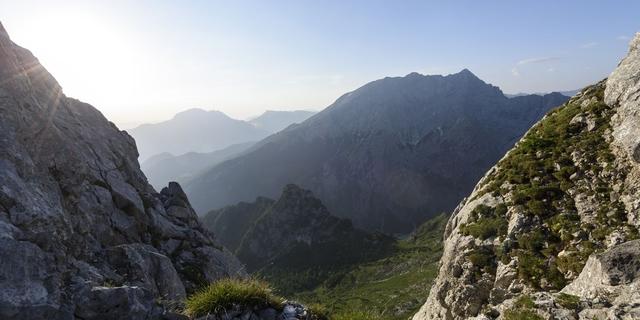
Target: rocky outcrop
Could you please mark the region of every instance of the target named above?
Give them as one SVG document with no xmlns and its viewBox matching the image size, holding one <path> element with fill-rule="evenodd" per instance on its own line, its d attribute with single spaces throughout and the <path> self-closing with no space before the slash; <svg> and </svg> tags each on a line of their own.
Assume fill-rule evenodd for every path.
<svg viewBox="0 0 640 320">
<path fill-rule="evenodd" d="M 633 240 L 613 247 L 601 254 L 592 255 L 588 260 L 580 275 L 570 284 L 563 289 L 562 292 L 592 300 L 605 297 L 614 305 L 624 305 L 631 304 L 635 309 L 635 313 L 636 317 L 640 317 L 640 240 Z"/>
<path fill-rule="evenodd" d="M 586 88 L 559 108 L 551 112 L 530 130 L 525 136 L 478 184 L 471 195 L 461 203 L 450 218 L 444 237 L 445 245 L 439 273 L 426 302 L 413 319 L 463 319 L 475 317 L 483 319 L 637 319 L 640 300 L 637 294 L 640 246 L 639 238 L 640 176 L 636 154 L 640 133 L 637 111 L 640 107 L 640 35 L 636 35 L 627 56 L 607 80 Z"/>
<path fill-rule="evenodd" d="M 360 263 L 377 259 L 393 250 L 395 242 L 393 238 L 377 233 L 369 233 L 354 227 L 351 221 L 333 216 L 323 204 L 309 191 L 294 185 L 286 185 L 278 201 L 259 196 L 253 203 L 241 203 L 208 213 L 203 219 L 206 226 L 219 236 L 220 241 L 234 251 L 240 260 L 247 265 L 247 269 L 266 278 L 282 292 L 289 294 L 311 289 L 318 285 L 337 270 Z"/>
<path fill-rule="evenodd" d="M 149 185 L 139 168 L 135 142 L 130 136 L 105 119 L 100 112 L 88 104 L 66 97 L 56 81 L 29 51 L 14 44 L 0 25 L 0 315 L 1 319 L 158 319 L 166 313 L 164 301 L 178 300 L 204 283 L 218 278 L 245 274 L 242 266 L 230 253 L 214 242 L 212 235 L 201 226 L 183 191 L 178 184 L 172 183 L 158 193 Z"/>
<path fill-rule="evenodd" d="M 282 307 L 277 309 L 272 307 L 268 307 L 255 309 L 239 308 L 235 310 L 230 310 L 223 313 L 222 314 L 212 315 L 196 318 L 196 320 L 242 320 L 246 319 L 251 320 L 320 320 L 326 320 L 326 317 L 313 314 L 309 308 L 299 303 L 289 301 L 285 301 L 282 305 Z"/>
</svg>

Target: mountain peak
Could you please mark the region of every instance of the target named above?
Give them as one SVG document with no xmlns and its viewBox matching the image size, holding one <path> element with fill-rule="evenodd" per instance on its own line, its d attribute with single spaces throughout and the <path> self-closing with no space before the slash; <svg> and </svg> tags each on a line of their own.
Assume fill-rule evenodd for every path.
<svg viewBox="0 0 640 320">
<path fill-rule="evenodd" d="M 283 189 L 282 194 L 282 198 L 289 198 L 293 197 L 297 198 L 306 197 L 313 197 L 311 191 L 307 190 L 304 189 L 295 184 L 287 184 Z"/>
<path fill-rule="evenodd" d="M 474 76 L 476 75 L 472 73 L 469 69 L 465 68 L 461 70 L 458 74 L 465 75 L 470 75 Z"/>
<path fill-rule="evenodd" d="M 412 72 L 408 74 L 404 77 L 407 78 L 421 78 L 426 76 L 422 74 L 417 72 Z"/>
<path fill-rule="evenodd" d="M 467 68 L 465 68 L 460 71 L 460 72 L 453 74 L 450 75 L 450 76 L 463 78 L 467 79 L 471 79 L 483 81 L 479 78 Z"/>
</svg>

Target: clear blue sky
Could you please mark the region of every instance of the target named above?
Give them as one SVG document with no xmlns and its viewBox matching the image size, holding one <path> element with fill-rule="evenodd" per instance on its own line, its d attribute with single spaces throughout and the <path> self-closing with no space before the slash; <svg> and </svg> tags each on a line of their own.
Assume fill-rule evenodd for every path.
<svg viewBox="0 0 640 320">
<path fill-rule="evenodd" d="M 176 112 L 192 107 L 216 109 L 240 118 L 260 113 L 266 109 L 320 109 L 330 104 L 340 95 L 370 81 L 386 76 L 401 76 L 414 71 L 426 74 L 448 74 L 467 68 L 484 80 L 500 87 L 507 93 L 576 89 L 606 77 L 626 52 L 629 39 L 640 29 L 640 2 L 633 1 L 259 1 L 67 1 L 0 0 L 0 19 L 17 43 L 31 49 L 60 81 L 67 94 L 93 104 L 118 123 L 126 127 L 134 123 L 166 119 Z"/>
</svg>

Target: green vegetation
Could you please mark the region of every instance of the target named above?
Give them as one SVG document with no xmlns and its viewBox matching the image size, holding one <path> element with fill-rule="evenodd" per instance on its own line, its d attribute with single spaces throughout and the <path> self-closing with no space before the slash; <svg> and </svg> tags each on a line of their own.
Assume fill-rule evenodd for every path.
<svg viewBox="0 0 640 320">
<path fill-rule="evenodd" d="M 331 315 L 330 319 L 341 320 L 379 320 L 406 319 L 415 313 L 423 303 L 428 294 L 432 282 L 438 272 L 438 262 L 442 253 L 442 235 L 448 219 L 448 215 L 442 214 L 425 223 L 406 239 L 394 241 L 392 250 L 385 249 L 385 256 L 365 263 L 355 262 L 340 269 L 334 269 L 328 278 L 315 288 L 300 293 L 288 293 L 286 296 L 299 301 L 304 301 L 316 319 L 322 320 L 325 314 Z M 216 313 L 236 307 L 260 308 L 269 306 L 278 309 L 282 308 L 282 299 L 273 292 L 280 294 L 287 291 L 278 286 L 286 286 L 287 282 L 280 279 L 274 282 L 274 291 L 263 281 L 226 279 L 213 283 L 187 299 L 185 313 L 194 317 L 209 313 Z M 293 273 L 303 281 L 306 275 L 313 275 L 313 269 L 307 269 L 309 273 Z M 294 280 L 297 278 L 290 275 L 285 280 Z M 269 276 L 278 278 L 276 273 Z M 357 249 L 347 245 L 349 249 Z"/>
<path fill-rule="evenodd" d="M 568 309 L 577 310 L 579 306 L 580 298 L 576 296 L 568 294 L 562 293 L 560 293 L 556 298 L 556 302 L 563 307 Z"/>
<path fill-rule="evenodd" d="M 537 314 L 535 311 L 527 309 L 510 309 L 505 311 L 504 318 L 506 320 L 544 320 L 544 318 Z"/>
<path fill-rule="evenodd" d="M 335 231 L 336 237 L 330 241 L 309 245 L 305 243 L 299 243 L 287 249 L 286 253 L 282 254 L 274 261 L 254 273 L 272 284 L 282 295 L 289 296 L 300 292 L 312 290 L 325 283 L 334 281 L 351 270 L 356 266 L 381 259 L 392 255 L 398 250 L 394 238 L 380 234 L 364 234 L 364 232 L 352 230 L 350 223 L 348 226 L 343 224 L 344 231 Z M 311 256 L 309 252 L 315 253 Z"/>
<path fill-rule="evenodd" d="M 515 307 L 520 309 L 527 308 L 534 308 L 535 306 L 535 304 L 530 296 L 526 295 L 522 295 L 516 300 L 514 305 Z"/>
<path fill-rule="evenodd" d="M 509 199 L 504 208 L 480 206 L 473 211 L 471 221 L 460 228 L 461 234 L 470 235 L 482 240 L 506 235 L 506 222 L 503 212 L 509 207 L 514 207 L 534 221 L 540 221 L 539 225 L 527 230 L 516 238 L 490 250 L 482 246 L 467 258 L 485 271 L 490 271 L 492 253 L 502 261 L 507 262 L 515 257 L 519 259 L 518 276 L 535 288 L 559 289 L 565 285 L 569 276 L 579 274 L 589 255 L 604 248 L 604 239 L 615 230 L 624 230 L 628 239 L 638 238 L 637 229 L 626 226 L 626 215 L 623 205 L 611 195 L 612 190 L 607 177 L 617 175 L 616 180 L 627 173 L 614 169 L 614 157 L 606 140 L 607 132 L 611 130 L 610 120 L 615 111 L 603 102 L 604 81 L 583 91 L 582 97 L 572 99 L 564 105 L 552 111 L 526 134 L 519 144 L 502 159 L 481 190 L 480 195 L 490 193 L 496 196 L 502 195 Z M 569 191 L 583 194 L 594 199 L 598 210 L 594 222 L 581 222 L 573 197 Z"/>
<path fill-rule="evenodd" d="M 497 236 L 504 236 L 507 232 L 508 223 L 504 217 L 506 213 L 507 209 L 506 205 L 500 204 L 494 208 L 483 205 L 478 206 L 472 211 L 471 216 L 473 221 L 469 224 L 463 224 L 460 228 L 463 235 L 471 235 L 482 240 Z"/>
<path fill-rule="evenodd" d="M 332 317 L 333 320 L 375 320 L 382 319 L 380 316 L 370 312 L 362 311 L 350 311 L 346 312 L 337 314 Z"/>
<path fill-rule="evenodd" d="M 411 237 L 396 242 L 395 249 L 386 256 L 375 261 L 354 265 L 349 269 L 335 273 L 321 285 L 314 289 L 294 295 L 297 300 L 319 303 L 325 305 L 334 319 L 406 319 L 415 313 L 423 303 L 428 294 L 433 280 L 437 274 L 439 259 L 442 253 L 442 235 L 449 216 L 443 214 L 426 222 Z M 367 309 L 366 313 L 359 312 Z"/>
<path fill-rule="evenodd" d="M 185 313 L 192 317 L 197 317 L 209 314 L 218 314 L 227 310 L 231 310 L 235 307 L 244 308 L 263 308 L 270 307 L 281 310 L 283 299 L 274 294 L 268 284 L 264 282 L 252 279 L 223 279 L 209 285 L 189 297 L 185 302 Z"/>
<path fill-rule="evenodd" d="M 535 305 L 532 299 L 528 295 L 523 295 L 514 303 L 514 307 L 510 309 L 505 311 L 504 318 L 506 320 L 543 320 L 544 318 L 539 315 L 534 311 Z"/>
</svg>

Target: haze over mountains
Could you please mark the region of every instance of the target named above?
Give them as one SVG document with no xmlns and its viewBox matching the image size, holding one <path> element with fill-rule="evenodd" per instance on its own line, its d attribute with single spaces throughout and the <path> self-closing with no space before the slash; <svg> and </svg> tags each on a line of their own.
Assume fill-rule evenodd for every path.
<svg viewBox="0 0 640 320">
<path fill-rule="evenodd" d="M 230 159 L 240 154 L 256 143 L 254 141 L 232 145 L 222 149 L 207 153 L 190 152 L 177 156 L 175 156 L 167 152 L 158 154 L 153 156 L 141 163 L 141 167 L 151 185 L 158 189 L 171 181 L 175 181 L 183 184 L 203 173 L 208 169 L 222 162 Z"/>
<path fill-rule="evenodd" d="M 144 124 L 128 131 L 136 141 L 141 162 L 155 155 L 166 153 L 176 156 L 191 152 L 206 153 L 218 150 L 237 144 L 257 141 L 284 128 L 290 124 L 303 121 L 314 113 L 310 111 L 268 111 L 250 121 L 236 120 L 219 111 L 210 111 L 194 108 L 177 114 L 170 120 L 154 124 Z"/>
<path fill-rule="evenodd" d="M 201 220 L 179 183 L 170 182 L 157 193 L 140 168 L 136 141 L 88 104 L 66 96 L 58 82 L 29 51 L 15 44 L 0 24 L 0 319 L 25 320 L 388 320 L 475 319 L 479 320 L 606 319 L 640 319 L 640 32 L 633 38 L 628 54 L 607 78 L 585 88 L 570 99 L 559 93 L 510 97 L 467 70 L 445 76 L 416 74 L 376 80 L 344 95 L 318 114 L 269 112 L 251 121 L 234 120 L 221 113 L 193 109 L 161 124 L 143 126 L 141 143 L 163 151 L 147 158 L 147 169 L 159 190 L 161 180 L 178 178 L 188 184 L 188 192 L 199 209 L 213 208 Z M 277 296 L 261 279 L 269 281 L 290 300 Z M 173 151 L 213 150 L 172 155 Z"/>
<path fill-rule="evenodd" d="M 566 101 L 567 97 L 557 93 L 543 96 L 533 95 L 508 98 L 497 88 L 487 84 L 466 69 L 458 73 L 446 76 L 426 76 L 414 73 L 401 77 L 379 79 L 342 96 L 332 105 L 299 125 L 290 127 L 261 141 L 240 156 L 220 164 L 189 182 L 185 188 L 196 209 L 201 213 L 241 201 L 253 201 L 257 196 L 276 197 L 285 185 L 293 183 L 310 190 L 337 216 L 350 218 L 358 227 L 389 232 L 408 232 L 431 216 L 443 212 L 449 212 L 471 189 L 483 173 L 509 149 L 529 127 L 550 109 Z"/>
</svg>

